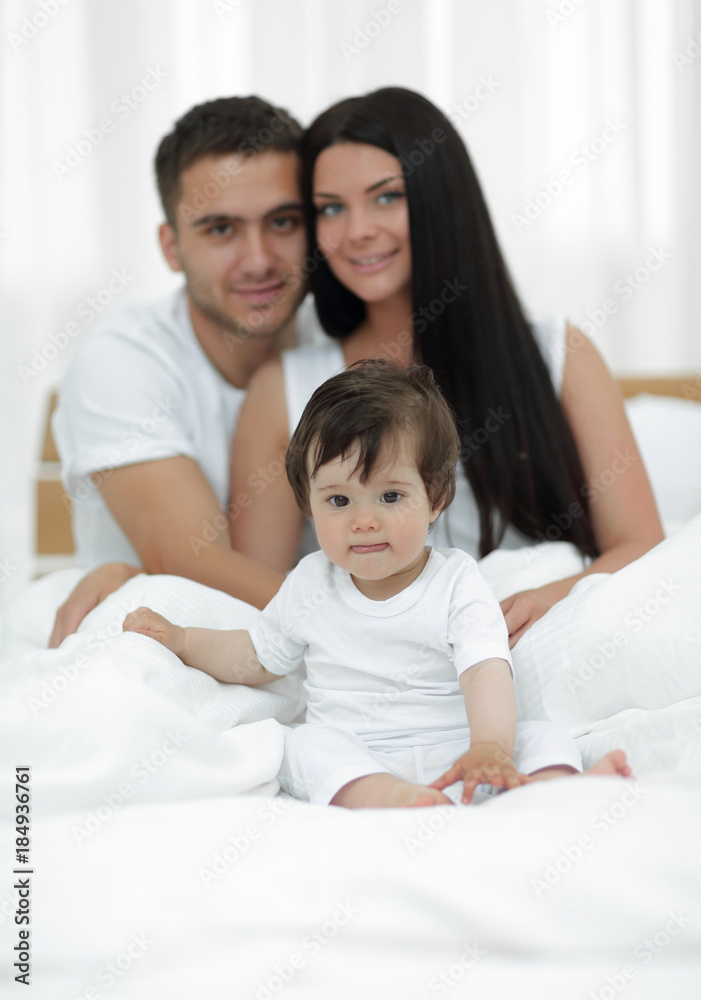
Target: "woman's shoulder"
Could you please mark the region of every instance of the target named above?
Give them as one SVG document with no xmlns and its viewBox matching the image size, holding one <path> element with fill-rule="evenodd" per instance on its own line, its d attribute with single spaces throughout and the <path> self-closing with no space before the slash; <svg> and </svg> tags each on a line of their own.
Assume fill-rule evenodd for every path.
<svg viewBox="0 0 701 1000">
<path fill-rule="evenodd" d="M 280 358 L 280 370 L 286 400 L 290 434 L 294 430 L 309 399 L 315 390 L 325 381 L 345 368 L 344 356 L 340 343 L 331 341 L 321 345 L 311 345 L 283 351 Z"/>
</svg>

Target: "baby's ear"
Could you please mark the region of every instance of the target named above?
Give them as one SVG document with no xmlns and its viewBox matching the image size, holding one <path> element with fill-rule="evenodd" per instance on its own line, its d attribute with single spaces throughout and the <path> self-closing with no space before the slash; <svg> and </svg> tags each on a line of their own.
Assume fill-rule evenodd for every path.
<svg viewBox="0 0 701 1000">
<path fill-rule="evenodd" d="M 438 502 L 436 505 L 432 506 L 431 511 L 430 520 L 429 524 L 433 524 L 440 514 L 442 512 L 443 506 L 442 502 Z"/>
</svg>

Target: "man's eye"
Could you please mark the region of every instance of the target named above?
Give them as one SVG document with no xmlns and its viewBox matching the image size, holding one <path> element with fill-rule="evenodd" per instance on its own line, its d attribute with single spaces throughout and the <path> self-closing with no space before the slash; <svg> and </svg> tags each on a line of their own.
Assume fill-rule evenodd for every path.
<svg viewBox="0 0 701 1000">
<path fill-rule="evenodd" d="M 301 219 L 291 216 L 285 216 L 281 217 L 278 217 L 272 220 L 271 227 L 277 232 L 285 232 L 292 231 L 300 225 Z"/>
<path fill-rule="evenodd" d="M 348 505 L 349 501 L 347 497 L 340 495 L 335 495 L 329 498 L 329 503 L 334 507 L 344 507 Z"/>
<path fill-rule="evenodd" d="M 215 236 L 223 236 L 228 235 L 232 232 L 232 228 L 231 224 L 227 223 L 222 223 L 211 226 L 208 230 L 208 233 Z"/>
<path fill-rule="evenodd" d="M 386 491 L 382 496 L 382 500 L 384 503 L 393 504 L 398 502 L 401 497 L 400 493 L 396 491 Z"/>
</svg>

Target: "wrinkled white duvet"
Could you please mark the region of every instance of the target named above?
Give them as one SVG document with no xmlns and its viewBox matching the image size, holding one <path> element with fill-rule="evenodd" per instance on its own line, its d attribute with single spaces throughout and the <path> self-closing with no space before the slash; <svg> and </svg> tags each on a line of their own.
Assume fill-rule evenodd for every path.
<svg viewBox="0 0 701 1000">
<path fill-rule="evenodd" d="M 6 658 L 0 668 L 2 759 L 4 869 L 0 868 L 0 943 L 6 960 L 16 942 L 11 864 L 13 766 L 32 766 L 33 997 L 74 998 L 287 997 L 611 997 L 698 997 L 701 971 L 701 515 L 646 556 L 612 576 L 588 577 L 531 629 L 513 651 L 521 717 L 552 718 L 576 736 L 588 763 L 615 745 L 626 748 L 638 780 L 575 778 L 520 789 L 477 806 L 450 810 L 344 812 L 275 798 L 284 724 L 300 716 L 300 685 L 291 677 L 260 690 L 223 685 L 188 667 L 152 640 L 119 631 L 126 611 L 145 603 L 180 623 L 229 628 L 248 626 L 258 612 L 223 594 L 174 577 L 137 577 L 96 609 L 58 651 L 29 651 Z M 481 563 L 498 596 L 578 571 L 571 547 L 556 544 L 514 553 L 495 553 Z M 38 604 L 12 612 L 41 616 Z M 49 622 L 60 595 L 52 594 Z"/>
</svg>

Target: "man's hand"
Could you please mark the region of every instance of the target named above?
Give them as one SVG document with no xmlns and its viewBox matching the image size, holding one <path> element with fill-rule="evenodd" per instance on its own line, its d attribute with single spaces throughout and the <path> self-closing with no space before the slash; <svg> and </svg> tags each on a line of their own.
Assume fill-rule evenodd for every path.
<svg viewBox="0 0 701 1000">
<path fill-rule="evenodd" d="M 512 757 L 498 743 L 477 743 L 471 745 L 469 750 L 462 756 L 440 777 L 428 786 L 441 790 L 463 779 L 463 788 L 462 803 L 469 804 L 478 785 L 484 783 L 500 788 L 511 789 L 533 781 L 530 777 L 521 773 L 515 768 Z"/>
<path fill-rule="evenodd" d="M 141 607 L 127 615 L 123 623 L 123 631 L 133 631 L 147 636 L 156 640 L 178 656 L 182 656 L 185 644 L 185 629 L 170 622 L 159 614 L 146 607 Z"/>
<path fill-rule="evenodd" d="M 114 562 L 100 566 L 83 577 L 57 612 L 55 621 L 49 641 L 49 648 L 57 648 L 66 636 L 74 633 L 86 615 L 112 593 L 134 576 L 142 572 L 142 569 L 124 563 Z"/>
</svg>

